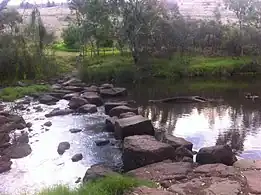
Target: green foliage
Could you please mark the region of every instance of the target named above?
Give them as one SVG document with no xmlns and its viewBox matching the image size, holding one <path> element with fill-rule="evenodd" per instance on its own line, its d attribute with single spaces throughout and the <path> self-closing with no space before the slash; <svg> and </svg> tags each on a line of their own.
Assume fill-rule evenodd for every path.
<svg viewBox="0 0 261 195">
<path fill-rule="evenodd" d="M 36 195 L 122 195 L 133 188 L 140 186 L 144 186 L 155 187 L 154 183 L 136 179 L 131 177 L 120 175 L 111 175 L 104 178 L 86 184 L 77 189 L 71 190 L 68 187 L 59 185 L 60 186 L 55 186 L 52 188 L 46 189 Z"/>
<path fill-rule="evenodd" d="M 4 89 L 0 91 L 0 99 L 4 100 L 5 101 L 13 101 L 17 99 L 21 98 L 27 95 L 31 95 L 35 93 L 40 92 L 48 91 L 50 89 L 49 86 L 45 85 L 30 85 L 32 86 L 22 87 L 10 87 L 4 88 Z"/>
<path fill-rule="evenodd" d="M 76 25 L 72 25 L 72 24 L 68 27 L 64 29 L 63 28 L 62 34 L 62 38 L 66 47 L 66 48 L 71 49 L 80 49 L 81 43 L 82 37 L 81 39 L 82 33 L 80 27 Z"/>
</svg>

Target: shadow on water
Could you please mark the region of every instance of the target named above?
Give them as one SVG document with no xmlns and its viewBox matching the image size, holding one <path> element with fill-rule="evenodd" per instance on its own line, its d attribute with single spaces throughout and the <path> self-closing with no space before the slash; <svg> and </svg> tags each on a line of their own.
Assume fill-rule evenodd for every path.
<svg viewBox="0 0 261 195">
<path fill-rule="evenodd" d="M 241 78 L 228 81 L 224 80 L 216 81 L 192 80 L 187 80 L 179 82 L 161 81 L 147 81 L 141 84 L 138 84 L 133 87 L 131 96 L 141 106 L 142 114 L 152 120 L 156 128 L 163 129 L 169 133 L 178 136 L 183 137 L 190 141 L 194 144 L 194 149 L 197 150 L 205 146 L 209 146 L 219 144 L 229 144 L 235 149 L 240 157 L 256 159 L 261 158 L 261 147 L 260 143 L 261 137 L 261 98 L 254 101 L 245 98 L 245 93 L 252 93 L 261 97 L 261 92 L 258 90 L 261 86 L 260 80 L 249 80 L 242 82 Z M 148 99 L 158 99 L 175 96 L 182 96 L 185 95 L 199 95 L 208 98 L 224 99 L 222 103 L 181 104 L 161 103 L 154 104 L 148 103 Z"/>
</svg>

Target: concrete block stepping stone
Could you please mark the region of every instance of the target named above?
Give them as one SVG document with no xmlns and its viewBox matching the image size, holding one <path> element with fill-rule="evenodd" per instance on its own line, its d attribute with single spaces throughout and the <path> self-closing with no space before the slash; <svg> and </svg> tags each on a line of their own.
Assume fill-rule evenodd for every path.
<svg viewBox="0 0 261 195">
<path fill-rule="evenodd" d="M 171 145 L 157 141 L 153 136 L 147 135 L 142 135 L 138 136 L 137 135 L 133 136 L 127 137 L 124 140 L 123 153 L 122 158 L 123 160 L 124 170 L 131 170 L 151 164 L 169 159 L 175 159 L 175 151 Z"/>
<path fill-rule="evenodd" d="M 150 120 L 140 115 L 136 115 L 136 116 L 126 118 L 117 120 L 115 122 L 115 138 L 118 139 L 124 139 L 125 137 L 137 135 L 150 135 L 154 136 L 155 133 L 154 128 Z"/>
</svg>

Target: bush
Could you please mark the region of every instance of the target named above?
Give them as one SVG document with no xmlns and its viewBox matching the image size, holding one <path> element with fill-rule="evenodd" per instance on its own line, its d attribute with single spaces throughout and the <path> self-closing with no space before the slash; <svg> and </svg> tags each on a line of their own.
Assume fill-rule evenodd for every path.
<svg viewBox="0 0 261 195">
<path fill-rule="evenodd" d="M 63 30 L 61 35 L 65 45 L 69 48 L 74 49 L 79 49 L 81 45 L 80 43 L 81 37 L 81 30 L 78 26 L 74 25 L 69 25 L 71 26 L 67 26 L 69 27 L 64 29 Z"/>
</svg>

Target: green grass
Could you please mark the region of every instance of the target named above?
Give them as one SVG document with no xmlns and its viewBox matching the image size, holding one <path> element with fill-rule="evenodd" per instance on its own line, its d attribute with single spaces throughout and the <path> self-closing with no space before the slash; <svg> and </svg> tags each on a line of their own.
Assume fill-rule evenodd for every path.
<svg viewBox="0 0 261 195">
<path fill-rule="evenodd" d="M 51 188 L 45 189 L 38 193 L 37 195 L 122 195 L 126 192 L 131 190 L 133 188 L 140 186 L 157 187 L 154 183 L 146 181 L 136 179 L 136 178 L 120 175 L 116 174 L 118 175 L 111 175 L 106 177 L 83 185 L 78 188 L 74 189 L 70 189 L 66 186 L 61 185 L 55 186 Z"/>
<path fill-rule="evenodd" d="M 171 60 L 167 59 L 150 59 L 148 65 L 143 65 L 139 67 L 134 65 L 130 55 L 123 56 L 117 55 L 107 55 L 98 57 L 88 58 L 85 62 L 80 72 L 82 79 L 88 82 L 97 82 L 112 81 L 127 82 L 149 77 L 154 78 L 170 78 L 175 79 L 183 77 L 187 77 L 208 76 L 215 77 L 230 76 L 236 74 L 253 74 L 261 72 L 261 65 L 251 65 L 252 59 L 249 57 L 243 57 L 235 59 L 231 57 L 215 57 L 193 56 L 183 56 L 175 55 Z M 141 72 L 141 68 L 143 68 Z"/>
<path fill-rule="evenodd" d="M 4 100 L 5 101 L 13 101 L 20 98 L 25 97 L 23 96 L 34 94 L 34 93 L 47 91 L 49 90 L 49 86 L 47 85 L 29 85 L 31 86 L 23 87 L 10 87 L 4 88 L 4 89 L 0 91 L 0 99 Z"/>
</svg>

